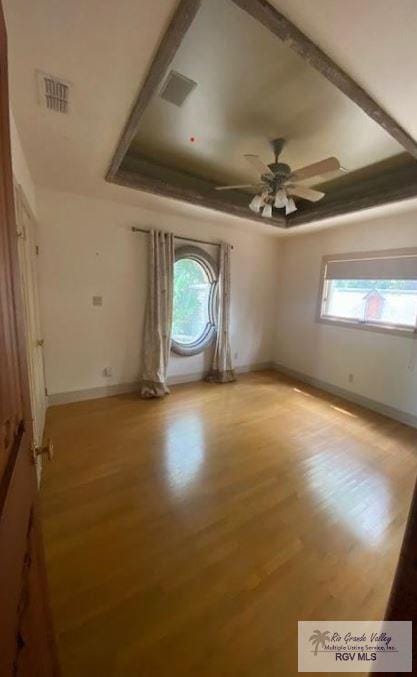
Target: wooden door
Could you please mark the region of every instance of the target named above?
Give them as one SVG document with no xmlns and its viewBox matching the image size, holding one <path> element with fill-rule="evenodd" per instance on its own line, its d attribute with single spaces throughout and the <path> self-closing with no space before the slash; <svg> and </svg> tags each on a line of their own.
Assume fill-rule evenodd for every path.
<svg viewBox="0 0 417 677">
<path fill-rule="evenodd" d="M 58 670 L 48 600 L 45 568 L 40 521 L 35 466 L 31 449 L 33 437 L 21 295 L 20 290 L 10 148 L 8 86 L 7 75 L 7 42 L 3 12 L 0 4 L 0 677 L 47 677 L 58 674 Z"/>
</svg>

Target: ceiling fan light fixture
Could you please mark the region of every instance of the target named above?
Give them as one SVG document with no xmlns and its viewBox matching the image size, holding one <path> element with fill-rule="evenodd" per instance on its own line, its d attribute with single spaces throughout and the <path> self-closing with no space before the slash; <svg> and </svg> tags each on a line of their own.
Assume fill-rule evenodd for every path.
<svg viewBox="0 0 417 677">
<path fill-rule="evenodd" d="M 286 215 L 288 215 L 296 211 L 297 211 L 297 207 L 292 197 L 288 198 L 287 203 L 285 207 L 285 211 Z"/>
<path fill-rule="evenodd" d="M 215 190 L 236 190 L 248 188 L 256 188 L 258 193 L 252 197 L 249 206 L 250 210 L 267 218 L 272 218 L 273 208 L 285 210 L 286 217 L 297 210 L 297 206 L 292 196 L 314 203 L 325 197 L 325 193 L 313 188 L 301 184 L 298 182 L 316 177 L 316 184 L 318 181 L 317 177 L 332 172 L 343 170 L 338 159 L 332 156 L 293 171 L 289 165 L 280 161 L 281 152 L 285 143 L 285 139 L 280 137 L 271 141 L 272 148 L 274 153 L 274 162 L 267 164 L 256 154 L 245 154 L 244 157 L 257 172 L 260 176 L 257 183 L 221 186 L 214 187 Z"/>
<path fill-rule="evenodd" d="M 272 205 L 270 204 L 265 204 L 265 205 L 262 212 L 262 216 L 266 218 L 272 218 Z"/>
<path fill-rule="evenodd" d="M 285 190 L 281 188 L 276 191 L 274 205 L 277 208 L 283 208 L 286 206 L 287 202 L 287 195 Z"/>
<path fill-rule="evenodd" d="M 264 205 L 264 201 L 262 197 L 259 195 L 255 195 L 251 202 L 250 201 L 249 207 L 253 212 L 258 213 L 259 213 L 261 209 Z"/>
</svg>

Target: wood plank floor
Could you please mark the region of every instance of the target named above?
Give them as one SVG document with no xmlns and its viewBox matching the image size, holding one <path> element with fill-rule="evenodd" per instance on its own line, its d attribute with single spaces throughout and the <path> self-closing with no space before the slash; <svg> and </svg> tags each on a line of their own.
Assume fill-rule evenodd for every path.
<svg viewBox="0 0 417 677">
<path fill-rule="evenodd" d="M 241 376 L 236 384 L 216 385 L 201 383 L 179 386 L 163 401 L 142 401 L 132 394 L 50 408 L 47 418 L 47 433 L 55 442 L 56 458 L 44 471 L 42 494 L 45 541 L 53 610 L 64 677 L 123 676 L 160 677 L 211 676 L 284 677 L 297 674 L 297 621 L 303 619 L 376 619 L 382 617 L 393 576 L 417 470 L 417 431 L 269 371 Z"/>
</svg>

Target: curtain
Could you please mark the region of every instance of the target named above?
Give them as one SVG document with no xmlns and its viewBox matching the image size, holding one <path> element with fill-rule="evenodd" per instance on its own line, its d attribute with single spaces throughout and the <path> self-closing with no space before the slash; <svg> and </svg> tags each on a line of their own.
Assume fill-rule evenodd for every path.
<svg viewBox="0 0 417 677">
<path fill-rule="evenodd" d="M 142 398 L 162 397 L 170 391 L 167 385 L 167 370 L 170 351 L 171 339 L 173 304 L 174 239 L 173 234 L 159 231 L 150 231 L 149 236 L 148 282 L 147 301 L 145 315 L 143 351 L 143 366 L 140 393 Z"/>
<path fill-rule="evenodd" d="M 212 367 L 207 377 L 207 381 L 221 383 L 230 382 L 235 380 L 235 376 L 232 364 L 230 341 L 230 298 L 231 278 L 230 269 L 231 245 L 221 242 L 219 256 L 219 272 L 217 288 L 217 330 L 215 347 L 213 357 Z"/>
</svg>

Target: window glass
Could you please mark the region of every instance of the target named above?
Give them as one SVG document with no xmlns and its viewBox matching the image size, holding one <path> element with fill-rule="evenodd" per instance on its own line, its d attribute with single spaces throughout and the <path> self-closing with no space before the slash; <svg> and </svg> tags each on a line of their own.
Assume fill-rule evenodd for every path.
<svg viewBox="0 0 417 677">
<path fill-rule="evenodd" d="M 173 314 L 173 326 L 172 335 L 173 341 L 181 346 L 187 347 L 204 339 L 210 324 L 210 309 L 212 284 L 205 266 L 194 258 L 181 258 L 174 263 L 174 291 Z"/>
<path fill-rule="evenodd" d="M 365 323 L 414 328 L 417 320 L 417 280 L 385 280 L 336 279 L 325 282 L 322 316 L 356 321 Z"/>
</svg>

